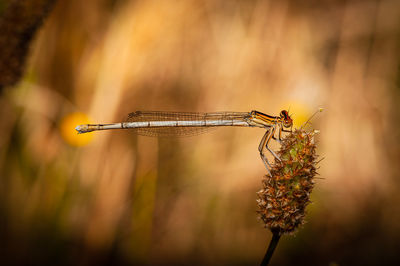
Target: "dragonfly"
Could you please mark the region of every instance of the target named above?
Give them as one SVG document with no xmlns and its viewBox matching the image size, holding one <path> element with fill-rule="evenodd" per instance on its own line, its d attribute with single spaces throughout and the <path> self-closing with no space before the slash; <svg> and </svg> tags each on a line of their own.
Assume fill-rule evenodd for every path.
<svg viewBox="0 0 400 266">
<path fill-rule="evenodd" d="M 220 112 L 208 113 L 186 112 L 141 111 L 132 112 L 128 115 L 128 119 L 124 122 L 105 124 L 88 124 L 78 125 L 75 129 L 80 134 L 95 131 L 117 129 L 131 129 L 140 135 L 157 137 L 174 136 L 190 136 L 205 132 L 209 129 L 213 128 L 226 126 L 249 127 L 256 127 L 265 129 L 266 131 L 261 140 L 258 149 L 261 158 L 267 170 L 270 175 L 271 164 L 264 153 L 267 149 L 278 161 L 282 161 L 278 156 L 269 146 L 271 138 L 280 143 L 282 139 L 282 132 L 292 132 L 293 121 L 287 110 L 282 110 L 278 116 L 271 116 L 255 110 L 250 112 Z"/>
</svg>

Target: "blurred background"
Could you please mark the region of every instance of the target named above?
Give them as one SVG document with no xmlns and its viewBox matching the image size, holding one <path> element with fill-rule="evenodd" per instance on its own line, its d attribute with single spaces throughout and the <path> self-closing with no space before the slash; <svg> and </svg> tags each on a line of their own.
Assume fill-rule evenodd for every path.
<svg viewBox="0 0 400 266">
<path fill-rule="evenodd" d="M 207 112 L 256 110 L 273 115 L 289 108 L 298 127 L 321 106 L 326 110 L 313 118 L 312 127 L 321 131 L 318 137 L 318 152 L 323 159 L 308 211 L 307 222 L 296 234 L 282 237 L 271 263 L 277 265 L 398 265 L 400 234 L 400 167 L 399 122 L 400 2 L 396 0 L 347 1 L 343 0 L 303 1 L 234 0 L 230 1 L 212 0 L 135 1 L 131 0 L 58 0 L 31 44 L 23 76 L 18 84 L 4 89 L 0 96 L 0 264 L 59 265 L 194 265 L 256 265 L 260 263 L 272 235 L 257 217 L 256 193 L 266 172 L 257 150 L 264 130 L 252 128 L 222 128 L 203 135 L 185 138 L 153 138 L 138 136 L 127 130 L 111 131 L 77 135 L 74 129 L 76 125 L 89 122 L 123 122 L 129 113 L 138 110 L 187 111 Z M 3 13 L 7 1 L 0 6 Z"/>
</svg>

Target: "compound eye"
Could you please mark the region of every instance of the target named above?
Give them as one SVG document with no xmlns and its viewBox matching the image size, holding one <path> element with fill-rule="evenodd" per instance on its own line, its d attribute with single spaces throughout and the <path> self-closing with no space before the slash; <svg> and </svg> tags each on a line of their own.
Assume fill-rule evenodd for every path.
<svg viewBox="0 0 400 266">
<path fill-rule="evenodd" d="M 285 119 L 289 119 L 289 116 L 287 111 L 286 110 L 282 110 L 280 114 L 280 117 Z"/>
</svg>

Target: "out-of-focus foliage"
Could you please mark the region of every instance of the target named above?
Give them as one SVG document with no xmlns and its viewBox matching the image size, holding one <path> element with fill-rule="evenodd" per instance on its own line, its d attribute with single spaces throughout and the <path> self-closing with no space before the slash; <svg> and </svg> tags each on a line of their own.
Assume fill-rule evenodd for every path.
<svg viewBox="0 0 400 266">
<path fill-rule="evenodd" d="M 30 45 L 36 33 L 39 28 L 54 4 L 55 0 L 31 0 L 27 1 L 9 0 L 9 1 L 0 1 L 0 54 L 1 58 L 0 63 L 0 93 L 4 86 L 11 86 L 16 84 L 21 79 Z"/>
<path fill-rule="evenodd" d="M 71 136 L 64 129 L 72 114 L 83 113 L 94 122 L 121 122 L 129 112 L 138 110 L 197 111 L 245 111 L 256 110 L 275 115 L 289 107 L 295 121 L 303 121 L 322 105 L 326 110 L 312 120 L 314 128 L 320 129 L 318 152 L 324 158 L 318 171 L 322 178 L 316 182 L 308 209 L 307 224 L 293 237 L 283 236 L 271 262 L 277 265 L 329 265 L 389 265 L 399 261 L 398 244 L 400 240 L 399 121 L 399 82 L 400 2 L 395 0 L 365 1 L 249 1 L 195 0 L 161 1 L 59 0 L 32 45 L 24 78 L 16 87 L 5 89 L 0 97 L 0 252 L 2 264 L 104 265 L 149 264 L 255 264 L 260 263 L 271 235 L 257 219 L 256 193 L 260 188 L 265 169 L 258 155 L 257 146 L 264 132 L 260 129 L 238 128 L 220 129 L 201 136 L 177 139 L 137 137 L 128 131 L 96 132 L 91 141 L 79 140 L 86 135 Z M 79 147 L 70 143 L 86 144 Z"/>
</svg>

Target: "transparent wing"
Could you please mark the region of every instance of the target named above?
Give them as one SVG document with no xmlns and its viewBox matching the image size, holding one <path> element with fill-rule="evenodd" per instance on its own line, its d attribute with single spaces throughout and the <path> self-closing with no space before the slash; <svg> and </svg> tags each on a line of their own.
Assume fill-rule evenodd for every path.
<svg viewBox="0 0 400 266">
<path fill-rule="evenodd" d="M 126 122 L 131 122 L 163 121 L 195 121 L 228 120 L 233 120 L 242 121 L 249 117 L 249 113 L 245 112 L 224 112 L 206 113 L 184 112 L 173 112 L 151 111 L 137 111 L 129 114 Z M 192 136 L 207 132 L 212 129 L 214 129 L 219 126 L 191 126 L 189 127 L 175 126 L 169 127 L 151 127 L 137 128 L 133 129 L 136 133 L 140 135 L 157 137 L 180 136 Z"/>
</svg>

